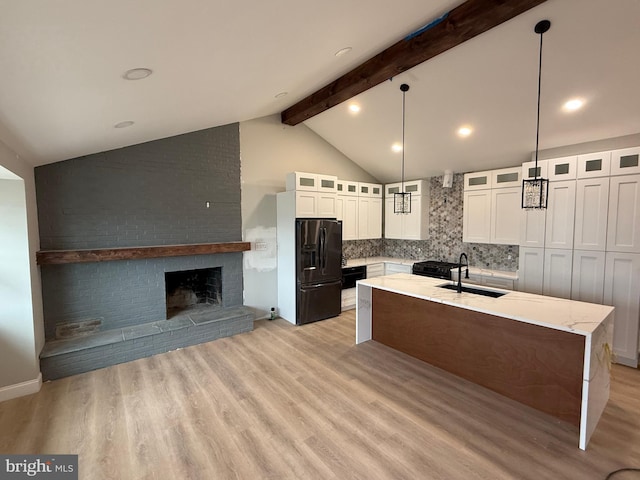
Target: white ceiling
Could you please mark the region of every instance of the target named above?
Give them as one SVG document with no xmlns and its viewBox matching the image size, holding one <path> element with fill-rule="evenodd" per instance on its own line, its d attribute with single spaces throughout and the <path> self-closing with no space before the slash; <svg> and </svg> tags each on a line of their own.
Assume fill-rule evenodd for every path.
<svg viewBox="0 0 640 480">
<path fill-rule="evenodd" d="M 0 139 L 34 166 L 192 131 L 278 113 L 462 2 L 459 0 L 357 0 L 353 1 L 247 0 L 113 0 L 95 3 L 84 0 L 0 0 Z M 437 175 L 447 168 L 459 172 L 517 164 L 527 158 L 534 146 L 538 36 L 531 31 L 538 20 L 549 17 L 553 26 L 545 36 L 541 149 L 640 132 L 639 64 L 636 51 L 640 45 L 640 0 L 549 0 L 542 5 L 358 97 L 363 109 L 359 116 L 347 115 L 342 104 L 305 123 L 382 182 L 399 180 L 400 155 L 390 152 L 390 145 L 401 137 L 401 81 L 411 84 L 407 97 L 406 179 Z M 558 112 L 560 102 L 573 94 L 587 98 L 586 108 L 570 116 Z M 151 67 L 154 75 L 139 81 L 123 80 L 124 71 L 137 67 Z M 476 128 L 472 136 L 462 142 L 453 131 L 464 122 Z M 131 128 L 115 129 L 114 124 L 128 119 L 136 122 Z M 337 58 L 333 53 L 346 46 L 354 47 L 350 54 Z M 285 90 L 288 96 L 274 97 Z"/>
</svg>

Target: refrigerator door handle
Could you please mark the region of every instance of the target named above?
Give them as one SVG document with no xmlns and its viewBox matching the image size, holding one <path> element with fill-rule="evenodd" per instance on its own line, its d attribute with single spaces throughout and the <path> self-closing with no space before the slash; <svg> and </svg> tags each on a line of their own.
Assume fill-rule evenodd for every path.
<svg viewBox="0 0 640 480">
<path fill-rule="evenodd" d="M 326 228 L 320 228 L 320 237 L 319 241 L 320 245 L 320 250 L 319 255 L 320 253 L 319 265 L 321 270 L 324 271 L 326 264 Z"/>
</svg>

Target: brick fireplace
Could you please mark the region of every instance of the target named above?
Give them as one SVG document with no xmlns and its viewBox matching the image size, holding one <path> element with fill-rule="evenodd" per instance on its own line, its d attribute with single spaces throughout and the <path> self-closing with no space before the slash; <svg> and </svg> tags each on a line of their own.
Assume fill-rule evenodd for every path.
<svg viewBox="0 0 640 480">
<path fill-rule="evenodd" d="M 41 248 L 46 251 L 144 247 L 235 242 L 241 241 L 239 131 L 237 123 L 42 166 L 35 168 Z M 242 251 L 227 253 L 204 254 L 41 265 L 46 345 L 40 360 L 44 378 L 55 378 L 252 329 L 252 316 L 243 306 Z M 201 272 L 217 272 L 204 276 L 204 283 L 216 283 L 217 293 L 204 291 L 204 304 L 212 303 L 219 312 L 211 317 L 183 308 L 168 313 L 166 284 L 174 281 L 174 272 Z M 97 331 L 71 339 L 74 328 L 67 328 L 65 339 L 56 338 L 56 333 L 73 324 L 89 325 Z M 52 365 L 56 354 L 73 356 L 61 363 L 80 366 L 74 369 Z M 79 356 L 86 347 L 104 348 L 104 352 L 94 350 L 86 359 Z M 236 324 L 232 329 L 217 325 L 221 318 Z M 202 293 L 200 289 L 194 293 L 197 302 Z M 200 274 L 190 273 L 192 280 Z"/>
</svg>

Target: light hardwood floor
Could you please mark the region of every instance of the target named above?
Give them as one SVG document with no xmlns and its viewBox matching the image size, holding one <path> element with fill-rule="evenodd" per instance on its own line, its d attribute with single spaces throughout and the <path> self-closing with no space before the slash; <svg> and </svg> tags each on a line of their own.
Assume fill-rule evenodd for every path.
<svg viewBox="0 0 640 480">
<path fill-rule="evenodd" d="M 640 371 L 614 364 L 611 399 L 586 452 L 578 449 L 578 429 L 372 341 L 355 346 L 355 316 L 353 310 L 339 317 L 296 328 L 283 320 L 256 322 L 253 332 L 47 383 L 38 394 L 0 403 L 0 453 L 79 453 L 80 479 L 464 479 L 604 479 L 609 472 L 624 467 L 640 467 Z M 637 474 L 619 474 L 614 480 L 637 478 Z"/>
</svg>

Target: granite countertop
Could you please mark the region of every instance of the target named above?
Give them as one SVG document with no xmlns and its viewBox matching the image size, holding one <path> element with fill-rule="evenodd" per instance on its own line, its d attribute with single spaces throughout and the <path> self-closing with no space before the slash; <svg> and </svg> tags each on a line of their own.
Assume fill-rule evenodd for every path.
<svg viewBox="0 0 640 480">
<path fill-rule="evenodd" d="M 400 273 L 392 275 L 357 281 L 359 285 L 365 285 L 392 292 L 489 314 L 586 336 L 591 334 L 613 310 L 613 307 L 521 292 L 484 287 L 481 289 L 505 292 L 503 296 L 494 298 L 468 293 L 458 293 L 454 290 L 443 289 L 437 286 L 452 282 L 445 280 Z M 478 288 L 477 284 L 469 287 Z"/>
</svg>

